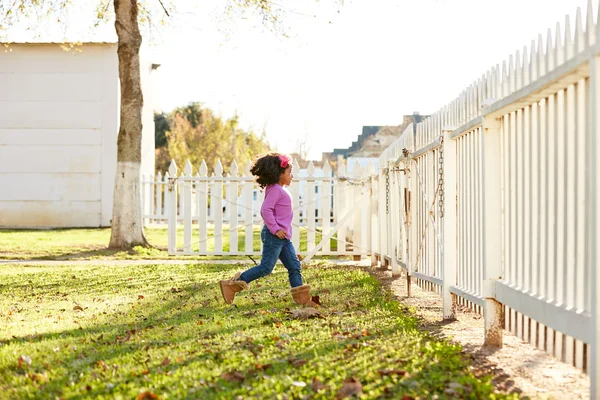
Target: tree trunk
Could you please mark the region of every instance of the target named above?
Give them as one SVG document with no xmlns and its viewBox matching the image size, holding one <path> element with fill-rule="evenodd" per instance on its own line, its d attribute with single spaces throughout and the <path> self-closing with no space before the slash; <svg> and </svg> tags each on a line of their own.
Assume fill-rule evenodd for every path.
<svg viewBox="0 0 600 400">
<path fill-rule="evenodd" d="M 128 249 L 138 245 L 147 246 L 148 243 L 144 235 L 142 209 L 140 194 L 140 177 L 142 133 L 142 114 L 143 98 L 141 86 L 139 53 L 142 41 L 138 23 L 138 7 L 137 0 L 114 0 L 115 20 L 115 26 L 118 39 L 118 49 L 120 92 L 120 125 L 117 146 L 117 169 L 115 183 L 111 236 L 109 248 L 117 248 Z"/>
</svg>

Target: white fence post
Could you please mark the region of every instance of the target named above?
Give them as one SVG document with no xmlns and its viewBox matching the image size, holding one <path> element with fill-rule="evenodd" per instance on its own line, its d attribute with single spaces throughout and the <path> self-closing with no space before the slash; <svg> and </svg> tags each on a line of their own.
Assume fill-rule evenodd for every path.
<svg viewBox="0 0 600 400">
<path fill-rule="evenodd" d="M 293 209 L 294 210 L 292 224 L 292 242 L 297 252 L 301 252 L 300 245 L 301 242 L 300 237 L 300 209 L 301 211 L 299 196 L 300 198 L 300 185 L 299 180 L 292 180 L 291 184 L 290 189 L 292 195 Z M 293 171 L 299 171 L 300 168 L 296 159 L 293 159 Z M 306 222 L 306 215 L 303 216 Z M 306 207 L 304 212 L 306 214 Z"/>
<path fill-rule="evenodd" d="M 456 297 L 450 292 L 450 288 L 456 284 L 457 258 L 457 241 L 458 236 L 457 221 L 457 173 L 456 169 L 457 147 L 456 141 L 450 138 L 451 129 L 447 128 L 442 131 L 444 136 L 442 146 L 444 162 L 443 163 L 443 188 L 444 192 L 443 223 L 443 289 L 442 293 L 443 303 L 443 320 L 452 320 L 456 319 Z"/>
<path fill-rule="evenodd" d="M 397 166 L 389 162 L 389 173 L 390 177 L 389 192 L 389 207 L 388 224 L 390 235 L 390 242 L 389 252 L 391 259 L 391 268 L 393 277 L 400 277 L 402 269 L 398 262 L 398 254 L 401 248 L 400 241 L 402 227 L 400 221 L 399 182 L 399 177 L 398 166 Z"/>
<path fill-rule="evenodd" d="M 185 253 L 189 254 L 192 250 L 191 236 L 192 230 L 192 188 L 191 190 L 192 183 L 191 179 L 192 175 L 192 167 L 191 163 L 188 159 L 184 168 L 184 172 L 181 186 L 183 190 L 181 194 L 183 198 L 183 209 L 184 239 L 184 244 L 183 248 Z"/>
<path fill-rule="evenodd" d="M 591 293 L 591 313 L 593 332 L 591 343 L 590 362 L 591 398 L 596 400 L 600 395 L 600 368 L 599 364 L 600 356 L 600 295 L 598 291 L 600 284 L 600 272 L 598 268 L 598 250 L 600 243 L 598 232 L 598 227 L 600 223 L 600 215 L 597 204 L 599 198 L 600 184 L 600 174 L 598 174 L 598 163 L 597 159 L 600 155 L 600 140 L 598 136 L 600 132 L 600 116 L 598 112 L 600 105 L 600 55 L 594 55 L 590 61 L 590 73 L 588 115 L 589 128 L 585 139 L 587 145 L 586 156 L 587 164 L 586 207 L 586 232 L 587 236 L 586 249 L 586 269 L 591 271 L 589 289 Z M 596 26 L 600 28 L 600 21 Z M 600 32 L 596 31 L 598 35 L 600 38 Z"/>
<path fill-rule="evenodd" d="M 361 220 L 362 212 L 355 212 L 352 217 L 351 221 L 352 231 L 352 251 L 354 260 L 360 260 L 361 258 L 362 247 Z M 349 205 L 348 209 L 352 208 L 357 203 L 361 204 L 361 210 L 364 205 L 362 202 L 363 201 L 362 192 L 362 186 L 356 184 L 362 177 L 362 169 L 359 162 L 357 160 L 353 166 L 352 176 L 354 181 L 353 187 L 351 190 L 350 195 L 352 200 Z"/>
<path fill-rule="evenodd" d="M 339 180 L 336 183 L 334 196 L 335 204 L 335 221 L 337 226 L 339 220 L 346 214 L 347 207 L 346 206 L 349 194 L 347 192 L 347 183 Z M 346 254 L 346 224 L 341 224 L 337 232 L 337 252 L 340 254 Z M 338 177 L 346 178 L 346 167 L 343 159 L 338 159 L 337 172 L 338 170 Z"/>
<path fill-rule="evenodd" d="M 230 243 L 230 253 L 235 254 L 239 254 L 238 233 L 238 194 L 239 190 L 238 177 L 238 167 L 237 163 L 234 159 L 230 168 L 229 195 L 229 207 Z"/>
<path fill-rule="evenodd" d="M 170 255 L 175 254 L 177 246 L 177 167 L 173 159 L 169 167 L 169 172 L 165 174 L 168 180 L 167 192 L 169 201 L 168 200 L 169 207 L 167 211 L 168 217 L 168 252 Z"/>
<path fill-rule="evenodd" d="M 483 283 L 483 295 L 485 299 L 484 313 L 485 335 L 484 345 L 502 347 L 503 339 L 504 315 L 503 306 L 495 298 L 495 283 L 503 277 L 502 254 L 502 249 L 498 239 L 502 234 L 501 181 L 501 140 L 500 123 L 497 119 L 488 117 L 483 119 L 483 190 L 484 196 L 483 213 L 484 217 L 483 226 L 483 250 L 484 254 Z"/>
<path fill-rule="evenodd" d="M 325 237 L 331 229 L 331 214 L 332 188 L 331 167 L 326 159 L 323 168 L 323 174 L 324 178 L 321 185 L 321 192 L 319 193 L 320 199 L 319 201 L 320 205 L 320 212 L 322 231 L 322 237 Z M 323 251 L 328 254 L 331 250 L 330 245 L 330 241 L 326 241 L 323 246 Z"/>
<path fill-rule="evenodd" d="M 197 197 L 197 203 L 199 238 L 199 252 L 206 252 L 207 248 L 207 244 L 208 216 L 207 212 L 208 208 L 208 186 L 207 175 L 208 169 L 205 160 L 202 160 L 197 176 L 199 180 L 196 185 Z"/>
<path fill-rule="evenodd" d="M 316 225 L 315 221 L 316 215 L 316 199 L 315 188 L 317 187 L 315 181 L 315 170 L 313 162 L 310 160 L 307 170 L 306 192 L 305 199 L 304 216 L 306 225 L 307 235 L 307 248 L 314 248 L 316 239 L 315 230 Z"/>
<path fill-rule="evenodd" d="M 365 246 L 364 245 L 365 257 L 368 254 L 371 260 L 371 265 L 373 264 L 374 256 L 374 245 L 372 229 L 373 227 L 372 221 L 373 199 L 372 193 L 373 187 L 373 182 L 374 164 L 370 160 L 363 175 L 363 180 L 365 183 L 363 189 L 363 196 L 365 199 L 365 204 L 363 208 L 363 226 L 365 238 L 364 240 Z"/>
<path fill-rule="evenodd" d="M 371 266 L 377 266 L 377 258 L 376 254 L 379 249 L 378 235 L 379 231 L 378 222 L 378 187 L 379 183 L 376 179 L 375 168 L 373 162 L 369 162 L 370 186 L 369 192 L 371 200 L 370 203 L 371 205 L 369 213 L 369 218 L 371 237 L 370 247 L 371 261 Z"/>
<path fill-rule="evenodd" d="M 242 191 L 244 199 L 242 202 L 244 204 L 245 226 L 245 253 L 253 253 L 253 242 L 254 234 L 253 230 L 254 220 L 254 197 L 253 186 L 254 186 L 250 172 L 251 165 L 249 160 L 244 170 L 244 175 L 243 173 L 244 180 L 242 184 Z"/>
<path fill-rule="evenodd" d="M 215 177 L 214 185 L 211 190 L 211 213 L 213 217 L 214 225 L 214 251 L 217 253 L 221 253 L 223 249 L 223 208 L 222 210 L 223 202 L 222 200 L 223 196 L 223 168 L 220 160 L 217 160 L 214 173 Z"/>
</svg>

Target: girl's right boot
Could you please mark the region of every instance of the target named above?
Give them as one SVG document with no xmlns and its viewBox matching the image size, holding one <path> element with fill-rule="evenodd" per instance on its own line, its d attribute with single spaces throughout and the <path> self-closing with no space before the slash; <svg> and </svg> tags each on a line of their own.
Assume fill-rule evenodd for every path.
<svg viewBox="0 0 600 400">
<path fill-rule="evenodd" d="M 241 280 L 238 280 L 242 273 L 238 271 L 232 279 L 228 280 L 220 280 L 220 287 L 221 291 L 224 301 L 228 304 L 232 304 L 234 301 L 236 293 L 237 293 L 243 290 L 247 290 L 249 287 L 247 283 Z"/>
<path fill-rule="evenodd" d="M 295 303 L 309 307 L 314 307 L 318 305 L 314 302 L 313 303 L 310 293 L 310 285 L 306 284 L 300 286 L 292 288 L 291 291 L 292 297 Z"/>
</svg>

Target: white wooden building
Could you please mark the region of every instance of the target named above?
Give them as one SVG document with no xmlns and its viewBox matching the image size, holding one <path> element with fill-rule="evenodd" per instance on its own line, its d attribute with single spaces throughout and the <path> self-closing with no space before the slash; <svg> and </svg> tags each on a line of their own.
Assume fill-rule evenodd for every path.
<svg viewBox="0 0 600 400">
<path fill-rule="evenodd" d="M 112 209 L 119 121 L 119 90 L 117 44 L 104 43 L 84 43 L 75 51 L 65 51 L 56 43 L 13 43 L 0 54 L 0 227 L 94 227 L 110 225 Z M 149 62 L 142 62 L 142 77 L 144 89 L 144 102 L 142 174 L 154 173 L 154 147 L 153 98 L 151 76 L 153 65 Z"/>
</svg>

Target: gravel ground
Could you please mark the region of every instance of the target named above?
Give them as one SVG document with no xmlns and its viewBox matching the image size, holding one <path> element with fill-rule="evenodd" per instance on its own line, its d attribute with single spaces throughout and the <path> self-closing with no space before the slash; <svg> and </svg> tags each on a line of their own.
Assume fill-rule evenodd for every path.
<svg viewBox="0 0 600 400">
<path fill-rule="evenodd" d="M 421 320 L 422 328 L 431 331 L 432 335 L 450 340 L 462 345 L 465 352 L 471 357 L 475 375 L 491 375 L 498 390 L 509 393 L 515 392 L 533 399 L 589 399 L 590 382 L 588 376 L 579 369 L 562 362 L 518 338 L 507 331 L 504 331 L 504 346 L 500 349 L 488 349 L 483 347 L 484 331 L 483 318 L 465 307 L 460 307 L 457 322 L 443 322 L 441 318 L 442 312 L 442 301 L 440 296 L 432 292 L 423 290 L 413 281 L 410 298 L 406 296 L 406 277 L 392 278 L 390 271 L 368 270 L 379 279 L 385 287 L 390 289 L 397 299 L 405 305 L 414 307 Z"/>
</svg>

